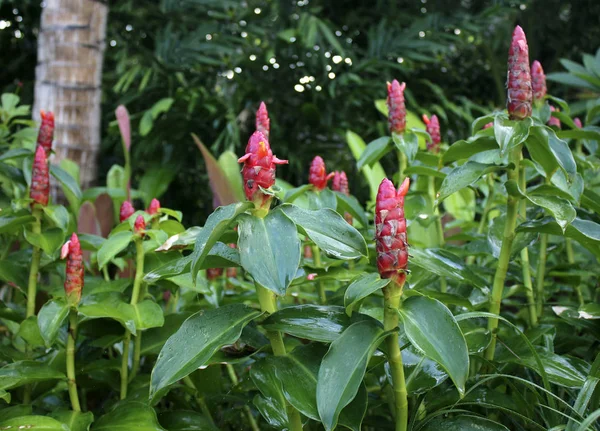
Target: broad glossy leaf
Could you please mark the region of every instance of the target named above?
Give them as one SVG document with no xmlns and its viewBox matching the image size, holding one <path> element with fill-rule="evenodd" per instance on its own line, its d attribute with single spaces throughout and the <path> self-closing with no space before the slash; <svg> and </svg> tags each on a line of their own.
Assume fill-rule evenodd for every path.
<svg viewBox="0 0 600 431">
<path fill-rule="evenodd" d="M 494 122 L 494 135 L 500 147 L 501 155 L 506 154 L 511 149 L 526 141 L 529 135 L 532 124 L 531 118 L 527 118 L 521 121 L 517 121 L 509 120 L 505 113 L 504 115 L 496 115 Z"/>
<path fill-rule="evenodd" d="M 168 411 L 159 413 L 158 418 L 160 424 L 170 431 L 218 431 L 218 428 L 208 419 L 203 415 L 201 413 L 189 410 L 177 410 L 173 411 Z"/>
<path fill-rule="evenodd" d="M 37 316 L 33 315 L 26 319 L 22 322 L 16 335 L 22 337 L 30 346 L 35 347 L 40 347 L 45 345 L 44 339 L 43 339 L 38 326 L 37 320 Z"/>
<path fill-rule="evenodd" d="M 405 169 L 404 173 L 407 175 L 413 175 L 413 174 L 421 176 L 426 176 L 439 178 L 443 179 L 447 176 L 445 173 L 438 170 L 432 167 L 420 165 L 417 166 L 410 166 Z"/>
<path fill-rule="evenodd" d="M 346 222 L 342 216 L 332 210 L 324 209 L 313 211 L 305 210 L 295 206 L 285 204 L 279 207 L 281 211 L 285 213 L 318 247 L 330 256 L 335 258 L 348 260 L 368 255 L 366 243 L 362 235 L 353 227 Z"/>
<path fill-rule="evenodd" d="M 469 284 L 481 289 L 486 290 L 488 285 L 487 281 L 477 275 L 469 269 L 459 257 L 447 250 L 433 248 L 431 249 L 420 249 L 415 247 L 410 249 L 411 263 L 424 269 L 440 276 L 451 278 L 461 283 Z"/>
<path fill-rule="evenodd" d="M 425 431 L 437 431 L 441 430 L 448 431 L 510 431 L 505 426 L 489 419 L 483 418 L 478 416 L 466 415 L 462 415 L 449 418 L 440 416 L 429 422 L 420 430 Z"/>
<path fill-rule="evenodd" d="M 152 372 L 150 390 L 150 402 L 156 401 L 167 387 L 186 376 L 205 363 L 220 348 L 225 345 L 234 343 L 239 337 L 245 325 L 260 315 L 260 312 L 241 304 L 232 304 L 217 309 L 203 310 L 189 317 L 175 334 L 169 338 L 162 349 Z"/>
<path fill-rule="evenodd" d="M 70 216 L 67 210 L 64 206 L 60 205 L 49 205 L 43 208 L 43 213 L 59 228 L 64 231 L 68 230 L 70 220 Z"/>
<path fill-rule="evenodd" d="M 467 159 L 476 154 L 486 151 L 498 149 L 498 144 L 492 136 L 486 136 L 479 133 L 468 140 L 461 140 L 452 144 L 447 151 L 443 154 L 442 159 L 444 163 L 448 163 L 459 160 Z"/>
<path fill-rule="evenodd" d="M 368 361 L 375 350 L 388 333 L 385 332 L 379 323 L 373 320 L 368 320 L 355 323 L 346 329 L 339 338 L 332 343 L 320 366 L 317 385 L 317 403 L 319 415 L 326 430 L 330 431 L 336 427 L 340 413 L 356 396 L 361 385 L 366 369 Z"/>
<path fill-rule="evenodd" d="M 414 132 L 407 131 L 401 134 L 392 133 L 392 140 L 396 147 L 398 151 L 402 152 L 407 157 L 408 163 L 412 163 L 415 159 L 419 148 L 418 137 Z"/>
<path fill-rule="evenodd" d="M 0 429 L 5 430 L 29 430 L 29 429 L 37 431 L 70 431 L 70 428 L 65 424 L 53 418 L 46 416 L 31 415 L 29 416 L 23 416 L 9 419 L 0 423 Z"/>
<path fill-rule="evenodd" d="M 92 431 L 166 431 L 158 422 L 154 409 L 146 404 L 139 402 L 125 402 L 117 405 L 115 409 L 108 413 L 98 418 L 94 423 L 92 427 Z"/>
<path fill-rule="evenodd" d="M 279 295 L 285 295 L 287 289 L 296 276 L 300 260 L 300 243 L 294 223 L 281 211 L 272 211 L 264 218 L 246 215 L 239 218 L 239 239 L 238 243 L 241 265 L 253 278 L 259 284 Z"/>
<path fill-rule="evenodd" d="M 8 404 L 10 404 L 11 400 L 11 394 L 5 390 L 1 389 L 0 392 L 0 398 Z M 1 419 L 0 421 L 0 425 L 2 423 Z"/>
<path fill-rule="evenodd" d="M 362 172 L 370 188 L 370 197 L 372 201 L 375 201 L 379 184 L 386 175 L 380 163 L 375 163 L 372 167 L 364 166 Z M 348 130 L 346 133 L 346 140 L 355 160 L 359 160 L 366 148 L 366 144 L 361 137 L 352 131 Z"/>
<path fill-rule="evenodd" d="M 79 206 L 82 198 L 82 193 L 78 183 L 69 173 L 57 165 L 50 163 L 50 172 L 60 183 L 70 205 L 74 212 L 78 213 Z"/>
<path fill-rule="evenodd" d="M 85 412 L 87 413 L 73 411 L 69 410 L 59 410 L 51 413 L 51 417 L 52 417 L 62 423 L 67 425 L 70 431 L 88 431 L 90 426 L 94 420 L 94 416 L 92 412 Z"/>
<path fill-rule="evenodd" d="M 357 162 L 357 169 L 361 170 L 365 167 L 371 167 L 375 163 L 379 161 L 385 155 L 392 150 L 391 139 L 387 136 L 376 139 L 369 143 L 366 147 L 364 151 L 361 155 Z"/>
<path fill-rule="evenodd" d="M 88 296 L 84 298 L 78 308 L 78 312 L 83 317 L 83 321 L 101 318 L 106 318 L 118 321 L 121 324 L 134 335 L 136 334 L 136 326 L 135 322 L 136 316 L 132 305 L 124 301 L 121 294 L 117 292 L 105 292 Z"/>
<path fill-rule="evenodd" d="M 286 400 L 282 388 L 282 383 L 275 373 L 275 369 L 272 363 L 272 358 L 266 357 L 253 364 L 250 371 L 250 377 L 263 396 L 253 401 L 255 405 L 263 417 L 273 426 L 280 429 L 286 429 L 288 426 L 288 417 L 286 409 Z"/>
<path fill-rule="evenodd" d="M 581 359 L 565 355 L 559 355 L 545 351 L 538 351 L 541 361 L 551 383 L 561 386 L 571 388 L 582 388 L 589 370 L 589 365 Z M 538 366 L 532 355 L 521 356 L 520 360 L 516 359 L 512 362 L 518 362 L 538 372 Z"/>
<path fill-rule="evenodd" d="M 195 281 L 198 273 L 204 260 L 207 256 L 212 248 L 232 222 L 236 219 L 237 216 L 254 206 L 251 202 L 243 202 L 217 208 L 208 218 L 203 228 L 200 232 L 197 237 L 192 255 L 192 262 L 191 267 L 193 280 Z"/>
<path fill-rule="evenodd" d="M 48 301 L 41 309 L 38 314 L 38 324 L 41 335 L 45 342 L 47 347 L 52 346 L 57 336 L 59 329 L 63 324 L 69 313 L 70 308 L 64 299 L 59 298 Z"/>
<path fill-rule="evenodd" d="M 27 416 L 32 414 L 32 409 L 31 405 L 17 404 L 17 405 L 6 407 L 0 410 L 0 424 L 9 419 L 18 417 L 23 416 Z"/>
<path fill-rule="evenodd" d="M 366 214 L 361 205 L 355 197 L 350 195 L 346 195 L 339 192 L 334 192 L 337 199 L 337 211 L 341 214 L 348 212 L 355 219 L 364 227 L 368 226 L 368 222 Z"/>
<path fill-rule="evenodd" d="M 35 221 L 35 217 L 31 215 L 27 214 L 23 214 L 19 215 L 14 214 L 14 215 L 0 217 L 0 233 L 7 233 L 15 234 L 19 232 L 18 227 L 24 225 L 31 223 Z"/>
<path fill-rule="evenodd" d="M 190 317 L 191 313 L 187 312 L 181 312 L 183 313 L 169 314 L 164 317 L 164 323 L 162 326 L 153 328 L 145 332 L 142 338 L 141 354 L 146 355 L 151 354 L 158 355 L 164 344 L 181 326 L 186 319 Z"/>
<path fill-rule="evenodd" d="M 101 246 L 97 253 L 98 265 L 100 269 L 106 265 L 130 244 L 133 238 L 133 232 L 129 231 L 121 231 L 110 236 Z"/>
<path fill-rule="evenodd" d="M 137 330 L 142 330 L 151 328 L 160 327 L 164 324 L 163 310 L 158 304 L 151 300 L 147 299 L 132 306 L 134 313 L 134 317 L 135 325 Z"/>
<path fill-rule="evenodd" d="M 413 345 L 427 356 L 440 364 L 448 373 L 461 395 L 465 393 L 465 385 L 469 370 L 469 357 L 466 341 L 454 317 L 448 308 L 438 301 L 427 297 L 411 297 L 404 301 L 400 311 L 406 334 Z"/>
<path fill-rule="evenodd" d="M 504 166 L 500 166 L 492 164 L 485 164 L 469 161 L 463 165 L 457 167 L 450 172 L 443 181 L 436 198 L 436 202 L 440 202 L 450 195 L 462 189 L 471 185 L 481 178 L 485 174 L 507 168 Z"/>
<path fill-rule="evenodd" d="M 19 287 L 25 291 L 27 287 L 28 281 L 28 277 L 29 269 L 20 263 L 16 262 L 9 258 L 10 259 L 0 260 L 0 280 L 12 283 Z"/>
<path fill-rule="evenodd" d="M 574 410 L 583 417 L 589 405 L 600 382 L 600 353 L 599 353 L 593 363 L 590 372 L 585 381 L 573 405 Z M 570 420 L 565 431 L 573 431 L 576 426 L 574 420 Z"/>
<path fill-rule="evenodd" d="M 346 290 L 344 296 L 344 306 L 348 315 L 352 315 L 353 308 L 356 304 L 358 302 L 372 293 L 377 291 L 389 284 L 390 279 L 381 279 L 379 275 L 374 273 L 370 273 L 358 277 L 352 281 Z"/>
<path fill-rule="evenodd" d="M 403 364 L 405 372 L 405 378 L 407 391 L 409 396 L 422 394 L 439 385 L 447 379 L 448 375 L 438 363 L 420 354 L 413 346 L 409 346 L 401 350 Z M 386 364 L 386 370 L 389 370 L 389 364 Z"/>
<path fill-rule="evenodd" d="M 556 133 L 559 139 L 583 139 L 596 140 L 600 141 L 600 128 L 595 126 L 587 126 L 581 129 L 575 128 L 568 130 L 561 130 Z"/>
<path fill-rule="evenodd" d="M 308 210 L 317 210 L 329 208 L 329 209 L 334 210 L 337 208 L 337 199 L 335 193 L 331 190 L 327 188 L 319 192 L 313 190 L 309 190 L 305 195 L 308 200 Z"/>
<path fill-rule="evenodd" d="M 492 254 L 495 258 L 499 258 L 501 251 L 504 233 L 504 229 L 506 217 L 504 213 L 496 217 L 489 222 L 487 238 L 487 242 Z M 529 233 L 521 232 L 517 229 L 517 233 L 513 241 L 511 253 L 511 256 L 514 256 L 524 248 L 528 246 L 537 240 L 537 235 Z"/>
<path fill-rule="evenodd" d="M 24 231 L 25 240 L 36 247 L 41 248 L 44 252 L 50 256 L 53 256 L 64 243 L 65 233 L 59 228 L 53 228 L 42 231 L 42 233 L 34 233 L 26 229 Z"/>
<path fill-rule="evenodd" d="M 539 163 L 547 173 L 550 173 L 560 167 L 571 180 L 575 176 L 577 169 L 573 155 L 566 142 L 559 139 L 553 130 L 548 127 L 535 126 L 530 129 L 532 139 L 528 139 L 526 143 L 528 149 L 533 159 Z"/>
<path fill-rule="evenodd" d="M 307 304 L 284 308 L 270 315 L 262 324 L 267 330 L 280 331 L 296 337 L 306 339 L 328 343 L 337 339 L 344 330 L 354 323 L 361 320 L 371 319 L 367 316 L 355 312 L 351 319 L 345 312 L 344 308 L 340 306 L 323 306 Z"/>
<path fill-rule="evenodd" d="M 26 360 L 28 361 L 19 361 L 6 365 L 0 369 L 0 389 L 12 389 L 23 385 L 51 380 L 66 379 L 64 374 L 50 367 L 46 364 L 41 362 Z"/>
</svg>

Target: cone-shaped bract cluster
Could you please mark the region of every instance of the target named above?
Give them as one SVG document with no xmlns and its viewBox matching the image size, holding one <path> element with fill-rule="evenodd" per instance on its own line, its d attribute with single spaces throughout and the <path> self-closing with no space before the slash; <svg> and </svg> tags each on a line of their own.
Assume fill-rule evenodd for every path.
<svg viewBox="0 0 600 431">
<path fill-rule="evenodd" d="M 148 208 L 147 211 L 147 212 L 149 215 L 153 215 L 157 214 L 161 207 L 160 206 L 160 202 L 155 197 L 150 203 Z"/>
<path fill-rule="evenodd" d="M 78 304 L 81 298 L 83 286 L 84 286 L 84 269 L 82 252 L 79 240 L 77 235 L 73 233 L 70 240 L 62 247 L 61 254 L 61 258 L 67 258 L 66 267 L 66 277 L 64 285 L 65 293 L 68 300 L 69 304 L 74 305 Z"/>
<path fill-rule="evenodd" d="M 37 139 L 37 146 L 40 146 L 45 150 L 47 158 L 51 153 L 55 125 L 54 116 L 53 112 L 47 112 L 41 109 L 41 123 Z"/>
<path fill-rule="evenodd" d="M 244 183 L 244 189 L 247 199 L 254 202 L 259 207 L 263 207 L 266 203 L 270 201 L 270 196 L 262 192 L 259 188 L 268 189 L 274 185 L 275 181 L 275 173 L 276 165 L 281 164 L 287 164 L 288 160 L 281 160 L 274 156 L 271 149 L 268 141 L 262 132 L 256 130 L 250 138 L 246 148 L 246 154 L 237 161 L 244 164 L 242 171 L 242 175 Z"/>
<path fill-rule="evenodd" d="M 327 185 L 328 180 L 336 174 L 332 172 L 328 175 L 326 171 L 325 161 L 319 156 L 315 156 L 311 163 L 309 170 L 309 183 L 314 186 L 318 190 L 323 190 Z"/>
<path fill-rule="evenodd" d="M 349 189 L 348 180 L 346 175 L 344 171 L 335 171 L 332 182 L 332 189 L 341 193 L 345 195 L 349 195 Z M 352 225 L 353 218 L 348 212 L 344 212 L 344 217 L 347 222 Z"/>
<path fill-rule="evenodd" d="M 127 220 L 130 216 L 134 214 L 135 210 L 130 201 L 124 201 L 121 206 L 120 209 L 120 222 Z"/>
<path fill-rule="evenodd" d="M 377 255 L 377 267 L 382 278 L 392 278 L 398 285 L 402 285 L 405 281 L 408 262 L 408 246 L 406 228 L 406 221 L 404 213 L 404 200 L 410 185 L 409 178 L 406 178 L 397 191 L 392 182 L 385 177 L 379 187 L 376 201 L 375 224 L 375 235 Z"/>
<path fill-rule="evenodd" d="M 426 125 L 426 130 L 432 138 L 427 143 L 427 147 L 428 151 L 435 153 L 439 153 L 439 145 L 441 141 L 440 124 L 437 115 L 433 114 L 431 118 L 428 118 L 427 115 L 423 115 L 423 120 Z"/>
<path fill-rule="evenodd" d="M 256 130 L 262 133 L 268 141 L 270 134 L 270 121 L 265 103 L 262 101 L 256 113 Z"/>
<path fill-rule="evenodd" d="M 133 230 L 135 234 L 143 235 L 145 231 L 146 227 L 146 225 L 143 215 L 138 215 L 134 223 L 134 228 Z"/>
<path fill-rule="evenodd" d="M 387 99 L 388 115 L 388 120 L 390 132 L 400 134 L 404 132 L 406 128 L 406 112 L 404 96 L 404 89 L 407 87 L 405 83 L 400 84 L 397 80 L 393 80 L 392 83 L 387 84 L 388 95 Z"/>
<path fill-rule="evenodd" d="M 49 179 L 49 171 L 45 149 L 41 146 L 38 146 L 35 155 L 32 170 L 30 193 L 30 198 L 33 200 L 32 205 L 36 203 L 46 207 L 49 199 L 50 186 Z"/>
<path fill-rule="evenodd" d="M 531 77 L 533 96 L 533 101 L 536 102 L 542 101 L 546 94 L 547 93 L 546 78 L 544 71 L 540 62 L 536 60 L 532 63 L 531 70 Z"/>
<path fill-rule="evenodd" d="M 531 116 L 532 110 L 532 87 L 529 60 L 528 44 L 524 32 L 520 26 L 516 26 L 513 33 L 512 40 L 509 50 L 507 84 L 508 88 L 507 97 L 507 107 L 510 119 L 515 120 L 521 120 Z"/>
</svg>

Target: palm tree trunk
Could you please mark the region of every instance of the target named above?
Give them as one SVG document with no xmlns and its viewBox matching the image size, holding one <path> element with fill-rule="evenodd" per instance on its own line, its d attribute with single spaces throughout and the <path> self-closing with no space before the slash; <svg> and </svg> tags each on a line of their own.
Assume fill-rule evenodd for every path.
<svg viewBox="0 0 600 431">
<path fill-rule="evenodd" d="M 105 1 L 98 0 L 46 0 L 46 5 L 42 13 L 38 45 L 38 63 L 36 69 L 34 116 L 38 116 L 41 109 L 53 111 L 55 115 L 55 131 L 53 163 L 58 164 L 63 159 L 71 159 L 80 166 L 80 181 L 83 188 L 88 187 L 94 182 L 96 175 L 96 159 L 100 144 L 100 114 L 102 66 L 104 53 L 108 7 Z"/>
</svg>

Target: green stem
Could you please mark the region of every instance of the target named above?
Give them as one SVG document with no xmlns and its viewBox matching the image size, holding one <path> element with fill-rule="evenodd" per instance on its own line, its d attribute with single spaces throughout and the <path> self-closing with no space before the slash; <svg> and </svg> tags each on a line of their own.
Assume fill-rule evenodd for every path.
<svg viewBox="0 0 600 431">
<path fill-rule="evenodd" d="M 569 267 L 573 267 L 574 263 L 575 265 L 575 260 L 573 246 L 571 238 L 567 238 L 565 239 L 566 243 L 566 249 L 569 266 Z M 581 285 L 579 284 L 578 284 L 575 289 L 577 294 L 579 305 L 582 306 L 584 305 L 584 301 L 583 296 L 581 289 Z"/>
<path fill-rule="evenodd" d="M 547 257 L 548 234 L 542 233 L 540 236 L 540 247 L 536 277 L 537 305 L 536 309 L 538 318 L 541 318 L 543 311 L 543 306 L 545 302 L 544 287 L 545 276 Z"/>
<path fill-rule="evenodd" d="M 244 410 L 251 428 L 254 431 L 260 431 L 260 429 L 248 405 L 244 405 Z M 232 383 L 234 387 L 239 384 L 239 380 L 232 365 L 226 362 L 226 369 Z"/>
<path fill-rule="evenodd" d="M 528 251 L 527 246 L 520 251 L 524 286 L 527 300 L 527 305 L 529 316 L 530 324 L 532 327 L 536 327 L 538 323 L 534 293 L 531 277 Z M 521 167 L 519 175 L 519 184 L 522 191 L 526 191 L 526 181 L 525 168 Z M 519 203 L 519 212 L 522 218 L 526 220 L 526 213 L 527 203 L 525 199 L 521 199 Z"/>
<path fill-rule="evenodd" d="M 133 363 L 131 376 L 128 377 L 129 346 L 132 334 L 129 330 L 126 330 L 125 335 L 121 368 L 121 399 L 125 399 L 127 395 L 127 388 L 128 382 L 134 378 L 139 370 L 141 349 L 141 330 L 137 329 L 135 338 Z M 132 296 L 130 301 L 131 305 L 136 305 L 140 299 L 142 282 L 144 274 L 144 260 L 143 237 L 137 237 L 134 239 L 136 250 L 136 271 L 133 288 Z"/>
<path fill-rule="evenodd" d="M 184 384 L 189 387 L 195 391 L 194 397 L 200 408 L 202 412 L 214 427 L 215 426 L 215 422 L 205 401 L 204 398 L 200 396 L 196 387 L 191 379 L 188 374 L 183 380 Z"/>
<path fill-rule="evenodd" d="M 72 408 L 73 411 L 81 411 L 77 389 L 75 367 L 75 350 L 77 331 L 77 309 L 71 309 L 69 313 L 69 328 L 66 351 L 66 368 L 68 383 L 68 390 Z"/>
<path fill-rule="evenodd" d="M 489 189 L 488 195 L 486 201 L 481 217 L 478 227 L 477 232 L 480 236 L 486 227 L 488 215 L 491 210 L 493 203 L 495 191 L 494 182 L 494 177 L 493 173 L 487 174 L 487 181 Z M 466 261 L 467 265 L 472 265 L 476 259 L 474 255 L 468 257 Z"/>
<path fill-rule="evenodd" d="M 428 189 L 430 197 L 432 201 L 432 212 L 434 217 L 436 217 L 436 223 L 437 243 L 438 247 L 443 248 L 445 241 L 442 222 L 438 206 L 434 204 L 436 197 L 437 193 L 435 185 L 435 177 L 428 177 Z M 441 292 L 444 293 L 447 291 L 447 283 L 445 277 L 440 277 L 440 282 Z"/>
<path fill-rule="evenodd" d="M 407 392 L 401 353 L 397 335 L 395 332 L 386 338 L 388 354 L 388 360 L 392 377 L 393 388 L 394 392 L 394 413 L 396 424 L 395 431 L 406 431 L 408 424 L 408 405 Z M 384 329 L 387 331 L 395 330 L 399 324 L 399 317 L 398 310 L 401 305 L 402 286 L 393 283 L 383 288 L 384 298 Z"/>
<path fill-rule="evenodd" d="M 507 201 L 507 207 L 503 238 L 499 259 L 494 278 L 490 302 L 490 307 L 489 312 L 499 317 L 503 292 L 511 254 L 512 246 L 515 236 L 515 232 L 519 203 L 519 198 L 509 195 Z M 521 144 L 509 151 L 509 163 L 514 164 L 514 168 L 507 171 L 508 180 L 513 180 L 519 183 L 519 166 L 521 158 Z M 488 328 L 491 334 L 491 341 L 485 353 L 485 357 L 488 361 L 492 361 L 494 357 L 496 343 L 498 323 L 498 318 L 491 316 L 488 320 Z"/>
<path fill-rule="evenodd" d="M 106 264 L 102 269 L 103 276 L 105 281 L 109 282 L 110 280 L 110 278 L 108 270 L 108 266 Z"/>
<path fill-rule="evenodd" d="M 402 152 L 401 151 L 397 151 L 398 157 L 398 166 L 399 164 L 398 172 L 399 176 L 398 180 L 398 184 L 401 184 L 403 180 L 405 169 L 406 171 L 407 165 L 407 159 L 406 155 Z"/>
<path fill-rule="evenodd" d="M 275 295 L 273 292 L 257 283 L 255 283 L 256 288 L 259 301 L 262 311 L 271 314 L 277 311 L 277 303 Z M 281 333 L 277 331 L 267 331 L 266 333 L 271 345 L 274 356 L 286 356 L 286 350 Z M 290 429 L 290 431 L 301 431 L 303 428 L 300 414 L 293 406 L 289 405 L 288 408 L 288 414 Z"/>
<path fill-rule="evenodd" d="M 321 304 L 326 304 L 327 300 L 326 297 L 326 293 L 324 283 L 321 281 L 317 281 L 317 288 L 318 292 L 319 300 Z M 321 268 L 322 264 L 320 252 L 319 248 L 314 244 L 312 247 L 314 266 L 317 268 Z"/>
<path fill-rule="evenodd" d="M 26 316 L 27 318 L 35 315 L 35 305 L 37 290 L 37 283 L 41 253 L 40 247 L 33 247 L 27 293 L 27 301 Z M 35 218 L 32 228 L 32 232 L 35 234 L 41 234 L 41 223 L 42 209 L 37 205 L 32 209 L 32 214 Z"/>
</svg>

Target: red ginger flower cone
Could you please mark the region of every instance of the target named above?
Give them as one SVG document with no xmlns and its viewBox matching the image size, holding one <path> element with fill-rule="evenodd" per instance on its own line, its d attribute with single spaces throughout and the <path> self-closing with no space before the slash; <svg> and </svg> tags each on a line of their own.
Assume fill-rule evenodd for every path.
<svg viewBox="0 0 600 431">
<path fill-rule="evenodd" d="M 55 125 L 54 116 L 53 112 L 47 112 L 41 109 L 41 123 L 37 139 L 37 146 L 41 146 L 45 151 L 47 158 L 51 153 L 53 138 Z"/>
<path fill-rule="evenodd" d="M 406 178 L 397 191 L 390 180 L 385 177 L 379 187 L 376 201 L 375 220 L 375 235 L 377 255 L 377 267 L 382 278 L 392 278 L 398 285 L 402 286 L 406 278 L 406 271 L 408 263 L 408 248 L 406 228 L 406 221 L 404 213 L 404 200 L 410 185 L 409 178 Z"/>
<path fill-rule="evenodd" d="M 435 114 L 430 118 L 428 118 L 427 115 L 423 115 L 423 120 L 426 125 L 426 130 L 429 134 L 431 136 L 431 140 L 427 142 L 427 149 L 432 152 L 437 154 L 439 151 L 439 145 L 441 141 L 440 126 L 438 118 Z"/>
<path fill-rule="evenodd" d="M 546 78 L 544 71 L 540 62 L 536 60 L 532 63 L 531 70 L 531 77 L 533 96 L 533 102 L 541 102 L 547 93 Z"/>
<path fill-rule="evenodd" d="M 157 214 L 161 207 L 160 204 L 159 200 L 158 200 L 154 198 L 149 205 L 147 212 L 149 215 L 153 215 Z"/>
<path fill-rule="evenodd" d="M 121 206 L 120 209 L 120 222 L 127 220 L 130 216 L 134 214 L 135 210 L 132 205 L 130 201 L 124 201 Z"/>
<path fill-rule="evenodd" d="M 49 199 L 50 186 L 49 179 L 49 171 L 45 149 L 41 146 L 38 146 L 35 155 L 32 170 L 30 193 L 30 198 L 33 200 L 32 205 L 36 203 L 46 207 Z"/>
<path fill-rule="evenodd" d="M 265 103 L 262 101 L 256 113 L 256 130 L 262 133 L 268 141 L 270 134 L 270 121 Z"/>
<path fill-rule="evenodd" d="M 240 163 L 244 163 L 242 170 L 242 175 L 244 183 L 244 189 L 247 199 L 253 202 L 260 208 L 270 202 L 271 196 L 264 194 L 259 188 L 268 189 L 275 184 L 275 173 L 276 165 L 281 164 L 288 164 L 288 160 L 281 160 L 274 156 L 271 149 L 268 141 L 260 131 L 256 131 L 250 138 L 246 148 L 246 154 L 237 160 Z"/>
<path fill-rule="evenodd" d="M 332 184 L 332 189 L 341 193 L 345 195 L 349 195 L 349 189 L 348 180 L 346 175 L 344 171 L 335 171 L 334 174 Z M 353 218 L 347 211 L 344 215 L 345 220 L 352 225 Z"/>
<path fill-rule="evenodd" d="M 393 80 L 392 83 L 387 84 L 388 95 L 387 99 L 388 115 L 388 120 L 390 132 L 400 134 L 404 132 L 406 128 L 406 112 L 404 96 L 404 91 L 406 87 L 406 83 L 399 84 L 398 80 Z"/>
<path fill-rule="evenodd" d="M 319 191 L 324 189 L 327 185 L 328 180 L 332 178 L 336 174 L 333 172 L 328 175 L 327 176 L 325 164 L 323 160 L 320 156 L 316 156 L 312 161 L 309 170 L 309 183 L 313 185 Z"/>
<path fill-rule="evenodd" d="M 134 223 L 134 228 L 133 230 L 135 234 L 138 234 L 143 236 L 144 233 L 146 228 L 146 224 L 143 215 L 138 215 Z"/>
<path fill-rule="evenodd" d="M 66 269 L 66 277 L 64 285 L 65 292 L 69 304 L 73 305 L 77 305 L 80 301 L 84 284 L 84 269 L 82 252 L 79 240 L 77 235 L 73 233 L 70 240 L 65 243 L 61 250 L 61 259 L 67 258 Z"/>
<path fill-rule="evenodd" d="M 520 26 L 516 26 L 513 33 L 512 40 L 509 50 L 507 83 L 508 89 L 507 109 L 511 120 L 522 120 L 531 116 L 532 110 L 532 87 L 529 60 L 528 44 L 524 32 Z"/>
</svg>

